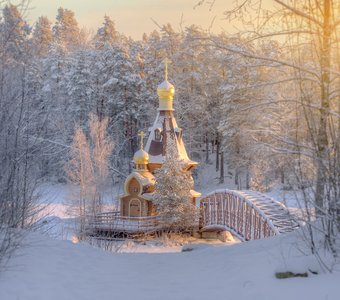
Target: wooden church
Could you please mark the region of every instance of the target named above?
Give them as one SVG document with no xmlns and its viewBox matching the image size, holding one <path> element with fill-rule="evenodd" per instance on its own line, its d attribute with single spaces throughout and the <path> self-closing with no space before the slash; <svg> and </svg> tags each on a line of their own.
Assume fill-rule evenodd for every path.
<svg viewBox="0 0 340 300">
<path fill-rule="evenodd" d="M 153 203 L 153 197 L 155 181 L 154 171 L 162 166 L 170 143 L 170 139 L 175 142 L 175 147 L 179 158 L 185 162 L 185 167 L 184 172 L 190 172 L 199 164 L 189 159 L 182 137 L 182 129 L 178 127 L 174 114 L 173 103 L 173 99 L 175 92 L 175 88 L 167 79 L 167 63 L 165 63 L 165 80 L 158 86 L 157 91 L 159 99 L 159 106 L 156 118 L 152 126 L 148 130 L 149 132 L 147 141 L 144 150 L 143 145 L 144 133 L 140 132 L 140 149 L 135 153 L 133 158 L 134 166 L 133 172 L 126 178 L 124 186 L 124 193 L 120 198 L 120 216 L 125 217 L 146 217 L 156 215 L 156 209 Z M 193 203 L 195 203 L 196 198 L 202 195 L 198 192 L 191 190 Z"/>
</svg>

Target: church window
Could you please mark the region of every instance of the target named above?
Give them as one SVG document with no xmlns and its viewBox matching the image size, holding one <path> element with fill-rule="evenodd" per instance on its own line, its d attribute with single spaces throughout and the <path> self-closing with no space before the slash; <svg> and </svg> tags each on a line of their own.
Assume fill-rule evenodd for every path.
<svg viewBox="0 0 340 300">
<path fill-rule="evenodd" d="M 138 169 L 143 170 L 145 169 L 145 165 L 141 164 L 138 164 Z"/>
<path fill-rule="evenodd" d="M 159 129 L 156 129 L 155 132 L 155 139 L 156 141 L 160 141 L 161 139 L 161 133 Z"/>
<path fill-rule="evenodd" d="M 176 135 L 178 139 L 181 139 L 182 137 L 182 129 L 178 128 L 176 131 Z"/>
</svg>

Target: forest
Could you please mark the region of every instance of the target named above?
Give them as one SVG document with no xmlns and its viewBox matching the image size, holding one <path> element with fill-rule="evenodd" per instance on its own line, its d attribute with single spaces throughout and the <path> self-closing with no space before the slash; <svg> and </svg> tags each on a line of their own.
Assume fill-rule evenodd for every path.
<svg viewBox="0 0 340 300">
<path fill-rule="evenodd" d="M 291 5 L 276 1 L 279 7 L 272 12 L 260 12 L 256 5 L 250 7 L 259 13 L 247 16 L 244 4 L 227 12 L 226 18 L 238 18 L 247 26 L 247 30 L 236 34 L 225 32 L 214 34 L 195 25 L 175 30 L 172 24 L 159 25 L 153 32 L 144 33 L 141 40 L 135 40 L 117 31 L 114 19 L 103 15 L 103 25 L 93 33 L 79 26 L 75 13 L 65 8 L 58 8 L 55 21 L 42 16 L 32 25 L 24 19 L 28 1 L 15 6 L 7 1 L 0 1 L 1 15 L 0 26 L 0 229 L 9 236 L 2 241 L 0 253 L 9 247 L 12 233 L 6 228 L 26 228 L 34 226 L 41 206 L 36 205 L 39 196 L 38 187 L 45 182 L 65 183 L 71 180 L 66 168 L 72 159 L 72 146 L 75 142 L 75 133 L 80 130 L 88 140 L 91 135 L 91 120 L 106 121 L 109 154 L 105 157 L 108 166 L 107 179 L 110 184 L 120 182 L 132 169 L 131 159 L 138 148 L 138 132 L 143 129 L 146 133 L 154 120 L 158 105 L 157 86 L 164 78 L 164 59 L 169 58 L 169 78 L 176 90 L 174 104 L 176 117 L 184 132 L 184 138 L 190 157 L 200 163 L 197 173 L 207 165 L 216 164 L 215 184 L 224 182 L 227 176 L 232 177 L 236 187 L 264 192 L 275 186 L 303 194 L 301 206 L 313 214 L 325 216 L 323 227 L 327 248 L 336 253 L 334 237 L 340 226 L 340 47 L 338 33 L 340 24 L 339 3 L 327 0 L 322 8 L 317 1 L 293 1 Z M 249 26 L 249 18 L 258 20 Z M 94 143 L 89 142 L 90 149 L 94 149 Z"/>
</svg>

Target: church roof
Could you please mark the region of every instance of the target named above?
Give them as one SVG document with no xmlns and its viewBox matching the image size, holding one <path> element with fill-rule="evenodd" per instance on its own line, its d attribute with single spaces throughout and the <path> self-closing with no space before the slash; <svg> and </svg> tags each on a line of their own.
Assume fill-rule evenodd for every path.
<svg viewBox="0 0 340 300">
<path fill-rule="evenodd" d="M 174 140 L 175 144 L 178 154 L 179 158 L 190 164 L 194 165 L 198 163 L 190 160 L 187 153 L 183 140 L 182 133 L 182 129 L 178 127 L 176 120 L 172 111 L 159 111 L 157 114 L 156 119 L 152 127 L 149 128 L 149 134 L 145 149 L 149 154 L 149 163 L 160 164 L 164 163 L 166 152 L 170 142 L 170 138 Z M 157 138 L 156 129 L 162 134 Z"/>
<path fill-rule="evenodd" d="M 143 186 L 154 185 L 155 183 L 155 179 L 151 172 L 146 171 L 144 172 L 132 172 L 129 177 L 135 177 Z"/>
</svg>

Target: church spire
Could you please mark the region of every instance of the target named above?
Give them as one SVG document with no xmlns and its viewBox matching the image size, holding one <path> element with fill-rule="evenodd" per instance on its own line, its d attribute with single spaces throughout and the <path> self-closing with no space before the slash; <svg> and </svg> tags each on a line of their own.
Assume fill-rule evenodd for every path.
<svg viewBox="0 0 340 300">
<path fill-rule="evenodd" d="M 185 161 L 188 171 L 195 167 L 197 163 L 189 159 L 184 143 L 182 134 L 182 130 L 177 124 L 173 110 L 173 97 L 175 92 L 175 88 L 168 80 L 168 59 L 164 59 L 164 72 L 165 80 L 158 86 L 157 91 L 159 98 L 159 106 L 156 118 L 153 124 L 149 129 L 149 135 L 145 147 L 145 151 L 149 154 L 148 169 L 151 172 L 161 167 L 164 162 L 166 154 L 170 146 L 169 145 L 173 139 L 179 159 Z"/>
<path fill-rule="evenodd" d="M 175 91 L 175 89 L 173 85 L 168 81 L 168 65 L 169 61 L 166 57 L 164 61 L 165 75 L 165 80 L 159 85 L 157 89 L 157 93 L 159 97 L 159 110 L 162 111 L 172 111 L 173 109 L 173 99 Z"/>
</svg>

